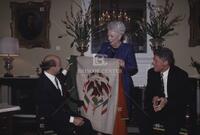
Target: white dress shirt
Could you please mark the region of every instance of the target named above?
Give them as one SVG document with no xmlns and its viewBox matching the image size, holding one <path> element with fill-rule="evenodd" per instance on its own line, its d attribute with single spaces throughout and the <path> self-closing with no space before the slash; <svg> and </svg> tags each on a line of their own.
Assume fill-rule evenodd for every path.
<svg viewBox="0 0 200 135">
<path fill-rule="evenodd" d="M 49 78 L 52 83 L 53 83 L 56 88 L 60 90 L 61 95 L 63 96 L 63 93 L 60 81 L 55 77 L 57 76 L 52 75 L 45 71 L 44 70 L 44 74 L 48 77 L 46 78 Z M 56 79 L 58 83 L 58 87 L 55 81 L 55 78 Z"/>
<path fill-rule="evenodd" d="M 163 77 L 164 88 L 164 92 L 166 99 L 168 97 L 167 88 L 168 75 L 169 71 L 170 68 L 168 68 L 165 72 L 161 73 L 163 74 L 162 78 Z"/>
</svg>

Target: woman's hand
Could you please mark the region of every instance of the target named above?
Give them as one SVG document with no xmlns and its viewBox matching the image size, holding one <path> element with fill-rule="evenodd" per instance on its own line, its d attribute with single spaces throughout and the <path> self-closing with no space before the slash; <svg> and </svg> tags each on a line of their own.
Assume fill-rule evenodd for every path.
<svg viewBox="0 0 200 135">
<path fill-rule="evenodd" d="M 120 59 L 118 59 L 120 67 L 123 68 L 125 67 L 125 63 L 124 60 Z"/>
</svg>

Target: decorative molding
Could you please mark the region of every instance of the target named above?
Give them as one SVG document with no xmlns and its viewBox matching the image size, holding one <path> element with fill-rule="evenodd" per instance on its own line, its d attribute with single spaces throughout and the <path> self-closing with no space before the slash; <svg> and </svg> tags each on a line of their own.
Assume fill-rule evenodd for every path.
<svg viewBox="0 0 200 135">
<path fill-rule="evenodd" d="M 198 0 L 188 0 L 189 5 L 190 9 L 189 26 L 190 24 L 190 35 L 189 46 L 192 47 L 200 45 L 200 15 L 199 11 L 200 5 L 200 1 Z"/>
</svg>

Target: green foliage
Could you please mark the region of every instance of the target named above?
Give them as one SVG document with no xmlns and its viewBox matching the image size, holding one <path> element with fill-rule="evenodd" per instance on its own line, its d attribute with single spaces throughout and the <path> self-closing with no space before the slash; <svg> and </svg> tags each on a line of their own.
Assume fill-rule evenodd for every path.
<svg viewBox="0 0 200 135">
<path fill-rule="evenodd" d="M 175 3 L 170 3 L 169 0 L 165 0 L 165 4 L 164 6 L 160 5 L 153 5 L 153 4 L 149 2 L 147 5 L 147 7 L 150 11 L 150 22 L 146 22 L 145 20 L 138 21 L 138 23 L 142 32 L 144 32 L 151 36 L 153 38 L 162 38 L 168 34 L 169 34 L 169 32 L 173 31 L 175 26 L 181 21 L 183 20 L 183 17 L 179 16 L 175 16 L 174 18 L 170 19 L 169 16 L 173 8 L 174 4 Z"/>
<path fill-rule="evenodd" d="M 73 37 L 73 40 L 70 46 L 73 47 L 75 44 L 77 48 L 78 47 L 81 45 L 83 45 L 82 42 L 83 44 L 88 46 L 88 44 L 90 40 L 90 36 L 92 33 L 92 27 L 93 27 L 91 23 L 91 4 L 90 4 L 87 9 L 86 6 L 83 0 L 82 1 L 83 7 L 78 3 L 75 0 L 73 4 L 75 4 L 78 9 L 77 13 L 76 11 L 75 13 L 74 8 L 72 4 L 70 10 L 71 8 L 70 17 L 67 11 L 66 14 L 66 20 L 62 20 L 63 24 L 64 24 L 66 29 L 66 33 L 62 35 L 58 36 L 58 38 L 61 38 L 65 36 L 69 36 Z"/>
<path fill-rule="evenodd" d="M 200 63 L 196 61 L 191 57 L 191 65 L 195 68 L 196 68 L 197 71 L 200 75 Z"/>
</svg>

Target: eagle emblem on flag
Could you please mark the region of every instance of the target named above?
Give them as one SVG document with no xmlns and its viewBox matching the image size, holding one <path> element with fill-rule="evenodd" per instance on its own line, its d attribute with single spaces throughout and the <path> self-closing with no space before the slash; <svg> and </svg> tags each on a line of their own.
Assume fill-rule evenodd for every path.
<svg viewBox="0 0 200 135">
<path fill-rule="evenodd" d="M 109 83 L 109 77 L 102 73 L 97 73 L 93 72 L 89 74 L 88 74 L 86 82 L 84 82 L 83 93 L 84 93 L 84 97 L 83 99 L 84 103 L 83 107 L 85 112 L 87 112 L 89 105 L 93 106 L 92 107 L 93 113 L 95 113 L 95 110 L 100 107 L 101 107 L 101 115 L 103 115 L 107 110 L 107 105 L 112 95 L 111 96 L 111 91 L 112 89 Z"/>
</svg>

